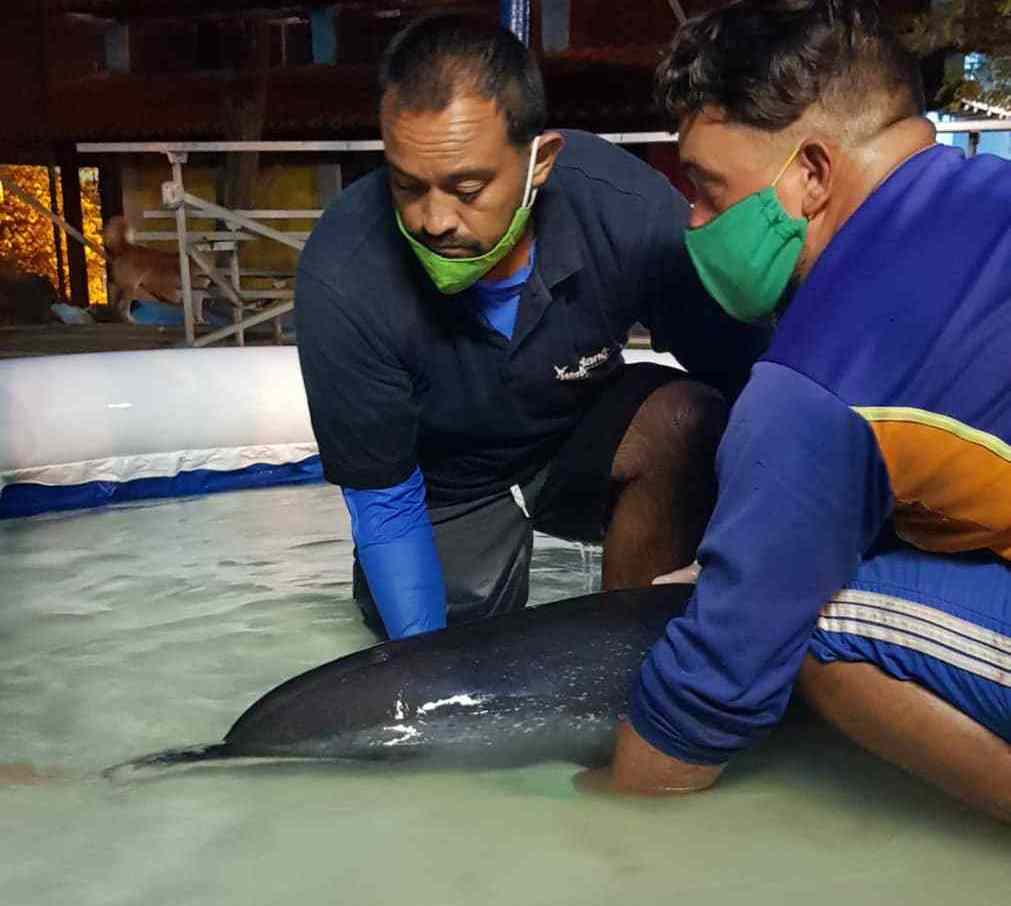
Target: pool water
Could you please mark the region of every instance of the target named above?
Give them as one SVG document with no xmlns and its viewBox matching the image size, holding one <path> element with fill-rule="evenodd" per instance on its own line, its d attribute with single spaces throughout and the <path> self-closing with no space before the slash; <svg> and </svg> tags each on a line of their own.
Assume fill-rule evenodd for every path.
<svg viewBox="0 0 1011 906">
<path fill-rule="evenodd" d="M 36 785 L 0 785 L 0 902 L 2 906 L 160 904 L 409 904 L 415 906 L 653 903 L 759 904 L 1006 904 L 1011 896 L 1011 830 L 965 810 L 815 725 L 795 720 L 732 765 L 715 791 L 683 799 L 654 801 L 591 797 L 572 789 L 573 765 L 556 763 L 503 771 L 461 772 L 296 765 L 204 768 L 128 784 L 112 784 L 97 773 L 104 767 L 158 749 L 219 739 L 248 703 L 290 675 L 373 642 L 350 599 L 351 537 L 338 494 L 328 486 L 261 490 L 0 523 L 0 763 L 26 763 L 52 779 Z M 535 603 L 590 591 L 600 554 L 538 535 L 531 581 Z"/>
</svg>

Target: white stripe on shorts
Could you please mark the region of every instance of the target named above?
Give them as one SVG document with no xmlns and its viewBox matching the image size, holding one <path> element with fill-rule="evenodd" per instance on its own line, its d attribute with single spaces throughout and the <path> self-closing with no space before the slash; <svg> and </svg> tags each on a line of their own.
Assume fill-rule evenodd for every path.
<svg viewBox="0 0 1011 906">
<path fill-rule="evenodd" d="M 822 610 L 817 626 L 824 631 L 849 634 L 879 640 L 923 653 L 1007 687 L 1011 687 L 1011 637 L 959 618 L 933 607 L 884 594 L 844 588 Z"/>
</svg>

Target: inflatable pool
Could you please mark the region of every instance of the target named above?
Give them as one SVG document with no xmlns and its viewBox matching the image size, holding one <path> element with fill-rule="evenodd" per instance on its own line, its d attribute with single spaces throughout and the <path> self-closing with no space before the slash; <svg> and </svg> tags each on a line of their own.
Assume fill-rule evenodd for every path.
<svg viewBox="0 0 1011 906">
<path fill-rule="evenodd" d="M 979 906 L 1007 902 L 1011 829 L 996 826 L 819 726 L 798 720 L 736 760 L 714 792 L 678 800 L 619 800 L 578 794 L 571 783 L 578 766 L 565 762 L 475 772 L 379 766 L 257 764 L 190 771 L 118 786 L 99 778 L 102 769 L 153 750 L 218 740 L 240 713 L 267 690 L 304 670 L 372 644 L 351 595 L 353 547 L 347 513 L 334 489 L 317 483 L 0 521 L 0 727 L 1 902 L 21 906 L 178 906 L 241 906 L 269 903 L 439 906 L 658 903 L 684 898 L 710 906 L 898 904 L 944 906 L 967 895 Z M 283 480 L 312 469 L 315 453 L 294 349 L 248 348 L 111 354 L 0 362 L 2 501 L 77 507 L 92 482 L 103 486 L 96 503 L 138 492 L 193 493 L 200 473 L 224 485 Z M 530 601 L 537 604 L 591 591 L 600 573 L 599 552 L 537 534 L 532 560 Z M 43 783 L 11 786 L 11 777 L 33 776 Z"/>
<path fill-rule="evenodd" d="M 289 347 L 250 347 L 106 353 L 0 360 L 0 518 L 34 515 L 49 511 L 77 509 L 148 498 L 180 496 L 321 480 L 322 474 L 307 407 L 296 349 Z M 671 357 L 646 350 L 625 350 L 625 360 L 675 363 Z"/>
<path fill-rule="evenodd" d="M 24 358 L 0 361 L 0 517 L 22 516 L 153 497 L 164 497 L 319 480 L 321 473 L 295 349 L 288 347 L 256 347 L 240 349 L 187 349 Z"/>
</svg>

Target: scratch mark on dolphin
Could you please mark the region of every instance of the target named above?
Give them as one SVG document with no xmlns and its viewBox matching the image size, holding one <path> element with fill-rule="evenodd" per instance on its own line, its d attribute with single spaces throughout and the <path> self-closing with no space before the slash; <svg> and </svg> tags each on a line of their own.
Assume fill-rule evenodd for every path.
<svg viewBox="0 0 1011 906">
<path fill-rule="evenodd" d="M 383 742 L 382 745 L 387 746 L 395 746 L 407 742 L 420 735 L 418 729 L 412 726 L 404 724 L 383 727 L 383 729 L 403 733 L 404 735 L 398 738 Z"/>
<path fill-rule="evenodd" d="M 420 706 L 418 709 L 419 714 L 431 712 L 445 706 L 454 704 L 472 707 L 479 706 L 483 703 L 485 699 L 480 697 L 476 698 L 468 694 L 458 694 L 450 697 L 428 702 Z"/>
</svg>

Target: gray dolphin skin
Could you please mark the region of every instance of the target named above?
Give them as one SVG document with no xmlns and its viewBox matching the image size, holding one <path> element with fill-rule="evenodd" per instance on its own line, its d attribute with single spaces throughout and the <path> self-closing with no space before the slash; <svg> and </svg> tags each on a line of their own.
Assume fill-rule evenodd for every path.
<svg viewBox="0 0 1011 906">
<path fill-rule="evenodd" d="M 481 768 L 560 760 L 591 766 L 602 763 L 610 753 L 614 723 L 626 706 L 630 687 L 644 657 L 671 617 L 681 614 L 694 586 L 665 585 L 588 595 L 378 645 L 334 660 L 286 681 L 259 699 L 240 716 L 221 743 L 156 753 L 111 769 L 149 767 L 234 758 L 392 761 Z"/>
</svg>

